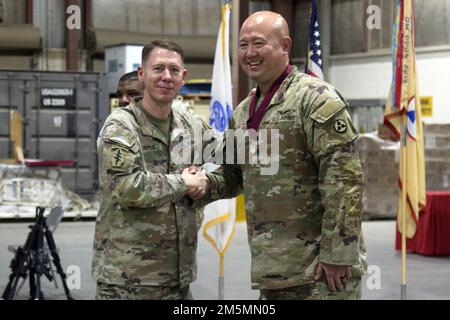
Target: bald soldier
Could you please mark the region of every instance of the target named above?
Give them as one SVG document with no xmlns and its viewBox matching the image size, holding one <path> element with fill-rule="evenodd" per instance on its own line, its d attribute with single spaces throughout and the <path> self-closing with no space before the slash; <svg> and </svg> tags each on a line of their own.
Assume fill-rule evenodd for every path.
<svg viewBox="0 0 450 320">
<path fill-rule="evenodd" d="M 124 107 L 128 105 L 134 97 L 143 96 L 144 87 L 143 83 L 139 80 L 137 71 L 133 71 L 123 75 L 119 80 L 117 87 L 116 95 L 118 96 L 119 102 L 119 107 Z"/>
<path fill-rule="evenodd" d="M 362 206 L 362 168 L 354 145 L 358 136 L 348 113 L 346 101 L 330 84 L 302 73 L 289 63 L 289 54 L 292 44 L 287 24 L 283 17 L 273 12 L 263 11 L 252 15 L 243 23 L 239 37 L 239 65 L 258 86 L 236 109 L 230 127 L 238 129 L 279 130 L 280 139 L 270 144 L 279 143 L 279 170 L 273 175 L 261 175 L 260 165 L 242 164 L 248 233 L 252 260 L 251 273 L 253 289 L 260 289 L 260 299 L 361 299 L 361 277 L 366 269 L 364 244 L 361 232 Z M 248 152 L 245 159 L 249 159 Z"/>
</svg>

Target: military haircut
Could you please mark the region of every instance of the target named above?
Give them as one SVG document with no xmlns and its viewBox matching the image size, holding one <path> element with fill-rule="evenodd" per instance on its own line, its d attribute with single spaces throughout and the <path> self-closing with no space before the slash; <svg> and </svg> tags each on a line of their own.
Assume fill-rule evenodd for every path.
<svg viewBox="0 0 450 320">
<path fill-rule="evenodd" d="M 181 58 L 182 63 L 184 64 L 184 52 L 182 48 L 176 43 L 172 41 L 166 40 L 155 40 L 145 45 L 142 51 L 142 65 L 144 66 L 153 49 L 158 48 L 166 49 L 170 51 L 173 51 L 179 54 Z"/>
<path fill-rule="evenodd" d="M 119 80 L 120 81 L 135 80 L 139 80 L 138 76 L 138 72 L 136 71 L 137 70 L 133 71 L 123 74 Z"/>
</svg>

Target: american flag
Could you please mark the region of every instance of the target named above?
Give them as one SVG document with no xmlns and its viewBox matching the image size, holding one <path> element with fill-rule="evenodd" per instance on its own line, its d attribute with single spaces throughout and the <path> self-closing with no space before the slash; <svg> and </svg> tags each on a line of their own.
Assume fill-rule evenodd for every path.
<svg viewBox="0 0 450 320">
<path fill-rule="evenodd" d="M 308 50 L 308 54 L 306 68 L 306 73 L 313 76 L 317 77 L 323 80 L 322 53 L 320 43 L 320 35 L 318 18 L 317 13 L 317 0 L 312 0 L 312 5 L 310 21 L 310 29 Z"/>
</svg>

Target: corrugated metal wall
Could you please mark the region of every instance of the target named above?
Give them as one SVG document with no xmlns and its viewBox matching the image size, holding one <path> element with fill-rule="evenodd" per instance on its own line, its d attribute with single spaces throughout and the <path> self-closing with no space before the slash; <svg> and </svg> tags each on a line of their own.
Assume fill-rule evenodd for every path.
<svg viewBox="0 0 450 320">
<path fill-rule="evenodd" d="M 253 1 L 250 1 L 249 6 L 249 12 L 252 13 L 259 11 L 270 10 L 271 10 L 271 1 L 269 0 L 257 0 Z"/>
<path fill-rule="evenodd" d="M 0 23 L 11 24 L 20 24 L 25 23 L 25 0 L 0 0 Z"/>
<path fill-rule="evenodd" d="M 308 50 L 309 24 L 310 15 L 311 1 L 307 0 L 295 1 L 295 8 L 293 25 L 293 30 L 291 30 L 291 36 L 293 40 L 293 58 L 306 58 Z"/>
<path fill-rule="evenodd" d="M 364 52 L 376 49 L 390 48 L 392 41 L 392 27 L 395 17 L 395 1 L 391 0 L 332 0 L 332 46 L 331 50 L 332 54 L 339 54 L 359 52 Z M 416 29 L 416 46 L 420 47 L 425 46 L 432 46 L 450 44 L 450 0 L 414 0 L 415 25 Z M 366 25 L 369 14 L 366 12 L 369 5 L 377 5 L 380 9 L 381 17 L 381 28 L 369 30 Z"/>
<path fill-rule="evenodd" d="M 149 34 L 193 36 L 216 36 L 220 14 L 221 0 L 93 0 L 93 26 L 96 28 Z M 364 52 L 376 49 L 390 48 L 395 1 L 391 0 L 332 0 L 332 54 Z M 429 46 L 450 44 L 450 0 L 414 0 L 416 20 L 416 46 Z M 63 48 L 66 16 L 64 0 L 34 0 L 33 5 L 33 24 L 40 29 L 44 48 Z M 294 41 L 294 57 L 302 57 L 306 47 L 304 34 L 307 28 L 310 0 L 298 0 L 294 2 L 295 8 L 294 29 L 292 33 Z M 11 24 L 20 24 L 25 22 L 25 0 L 0 0 L 0 23 Z M 369 5 L 376 5 L 380 7 L 382 24 L 381 29 L 368 30 L 365 23 L 369 15 L 366 11 Z M 268 0 L 250 0 L 250 11 L 269 10 L 272 2 Z"/>
<path fill-rule="evenodd" d="M 44 48 L 65 48 L 66 15 L 65 8 L 65 1 L 61 0 L 35 0 L 33 3 L 33 25 L 39 28 L 42 39 L 42 44 Z"/>
<path fill-rule="evenodd" d="M 417 46 L 426 46 L 435 45 L 450 44 L 450 0 L 414 0 L 416 20 L 415 18 L 416 26 L 416 42 Z"/>
<path fill-rule="evenodd" d="M 356 52 L 365 52 L 364 29 L 363 19 L 366 7 L 363 6 L 365 1 L 359 0 L 347 0 L 343 1 L 339 0 L 333 0 L 332 7 L 332 30 L 333 34 L 331 38 L 331 53 L 336 54 Z"/>
<path fill-rule="evenodd" d="M 369 4 L 376 5 L 380 8 L 381 17 L 381 29 L 374 29 L 369 31 L 366 26 L 366 21 L 370 15 L 365 13 L 361 22 L 367 38 L 368 36 L 367 44 L 364 45 L 370 49 L 390 48 L 392 41 L 392 29 L 395 17 L 395 10 L 394 1 L 372 0 L 370 4 L 368 1 L 363 8 L 364 12 Z"/>
<path fill-rule="evenodd" d="M 220 21 L 220 0 L 109 0 L 95 0 L 93 3 L 93 24 L 95 28 L 108 29 L 141 33 L 168 35 L 188 35 L 211 36 L 217 34 L 218 26 L 218 21 Z"/>
</svg>

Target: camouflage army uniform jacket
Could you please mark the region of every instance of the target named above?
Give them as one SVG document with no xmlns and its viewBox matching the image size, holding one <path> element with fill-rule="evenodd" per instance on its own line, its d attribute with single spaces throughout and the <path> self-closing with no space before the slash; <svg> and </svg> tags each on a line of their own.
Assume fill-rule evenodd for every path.
<svg viewBox="0 0 450 320">
<path fill-rule="evenodd" d="M 319 261 L 337 265 L 353 265 L 353 276 L 361 276 L 365 270 L 365 250 L 361 232 L 363 179 L 361 164 L 355 146 L 357 133 L 351 122 L 347 109 L 347 104 L 329 84 L 299 72 L 295 68 L 283 82 L 272 99 L 258 129 L 279 129 L 279 171 L 274 175 L 261 175 L 262 164 L 241 164 L 242 168 L 249 243 L 252 259 L 251 271 L 253 288 L 276 289 L 305 284 L 314 282 L 314 271 Z M 249 116 L 251 94 L 236 109 L 230 126 L 239 129 L 246 129 L 246 123 Z M 273 140 L 269 145 L 268 154 L 273 146 Z"/>
<path fill-rule="evenodd" d="M 204 132 L 202 124 L 189 112 L 172 109 L 172 116 L 170 141 L 149 121 L 144 113 L 141 100 L 134 100 L 126 107 L 117 109 L 107 118 L 97 141 L 99 161 L 99 172 L 101 203 L 96 221 L 92 270 L 94 280 L 98 282 L 126 285 L 185 286 L 196 279 L 197 222 L 194 209 L 189 208 L 186 194 L 186 187 L 181 176 L 182 170 L 193 163 L 181 163 L 175 159 L 174 148 L 179 148 L 180 135 L 187 132 L 193 137 L 195 131 Z M 211 190 L 206 196 L 213 199 L 235 196 L 231 188 L 226 188 L 224 174 L 232 177 L 233 173 L 221 171 L 221 173 L 209 174 Z M 201 150 L 204 146 L 200 138 Z"/>
</svg>

